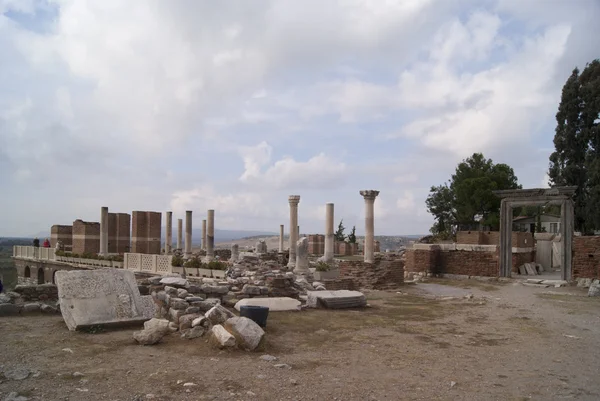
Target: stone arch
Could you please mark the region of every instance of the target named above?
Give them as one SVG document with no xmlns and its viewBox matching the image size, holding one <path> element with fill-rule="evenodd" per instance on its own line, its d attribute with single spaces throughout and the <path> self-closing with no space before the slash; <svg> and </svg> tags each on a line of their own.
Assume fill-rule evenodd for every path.
<svg viewBox="0 0 600 401">
<path fill-rule="evenodd" d="M 31 271 L 29 266 L 25 266 L 24 271 L 23 277 L 27 278 L 31 277 Z"/>
<path fill-rule="evenodd" d="M 41 266 L 39 269 L 38 267 L 37 278 L 37 283 L 39 284 L 43 284 L 45 283 L 45 279 L 44 270 Z"/>
</svg>

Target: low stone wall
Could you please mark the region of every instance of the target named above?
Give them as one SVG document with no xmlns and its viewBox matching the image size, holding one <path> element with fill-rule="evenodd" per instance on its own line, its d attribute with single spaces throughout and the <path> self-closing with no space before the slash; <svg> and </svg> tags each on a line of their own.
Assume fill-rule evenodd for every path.
<svg viewBox="0 0 600 401">
<path fill-rule="evenodd" d="M 231 249 L 214 249 L 214 254 L 215 258 L 217 256 L 219 257 L 221 261 L 226 261 L 230 259 L 231 257 Z"/>
<path fill-rule="evenodd" d="M 327 279 L 322 281 L 325 286 L 327 290 L 333 291 L 338 290 L 358 290 L 352 278 L 342 278 L 340 279 Z"/>
<path fill-rule="evenodd" d="M 574 279 L 583 278 L 596 279 L 600 278 L 600 236 L 582 236 L 573 238 L 573 248 L 572 271 L 573 277 Z"/>
<path fill-rule="evenodd" d="M 386 260 L 378 258 L 373 264 L 362 262 L 364 261 L 343 261 L 339 263 L 340 278 L 345 279 L 352 279 L 356 287 L 360 288 L 379 289 L 391 289 L 396 288 L 404 283 L 404 261 L 400 259 Z M 326 284 L 328 290 L 329 288 Z"/>
<path fill-rule="evenodd" d="M 459 231 L 456 235 L 456 243 L 460 244 L 479 245 L 499 245 L 500 241 L 500 233 L 497 231 Z M 524 248 L 533 247 L 534 241 L 533 235 L 528 232 L 512 232 L 511 237 L 511 247 Z"/>
<path fill-rule="evenodd" d="M 57 286 L 53 284 L 43 284 L 41 285 L 33 285 L 29 286 L 19 285 L 14 288 L 14 292 L 18 293 L 24 301 L 36 302 L 37 301 L 54 301 L 58 300 L 58 293 Z"/>
</svg>

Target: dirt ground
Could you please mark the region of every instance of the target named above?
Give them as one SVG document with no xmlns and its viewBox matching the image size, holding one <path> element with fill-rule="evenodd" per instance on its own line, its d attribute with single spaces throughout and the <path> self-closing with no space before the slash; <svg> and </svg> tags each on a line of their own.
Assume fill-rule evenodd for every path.
<svg viewBox="0 0 600 401">
<path fill-rule="evenodd" d="M 0 318 L 0 369 L 5 372 L 17 368 L 26 368 L 32 373 L 24 381 L 9 380 L 0 375 L 0 400 L 13 391 L 32 400 L 438 400 L 600 400 L 600 299 L 589 298 L 579 288 L 541 289 L 510 283 L 504 284 L 441 280 L 399 288 L 400 293 L 374 291 L 368 293 L 370 307 L 363 310 L 283 312 L 269 314 L 265 348 L 257 352 L 221 351 L 210 348 L 205 339 L 185 340 L 173 334 L 156 346 L 139 346 L 133 342 L 131 329 L 94 333 L 69 332 L 60 316 L 44 316 Z M 277 356 L 277 362 L 262 361 L 259 357 L 265 354 Z M 292 369 L 274 367 L 278 363 L 288 364 Z"/>
</svg>

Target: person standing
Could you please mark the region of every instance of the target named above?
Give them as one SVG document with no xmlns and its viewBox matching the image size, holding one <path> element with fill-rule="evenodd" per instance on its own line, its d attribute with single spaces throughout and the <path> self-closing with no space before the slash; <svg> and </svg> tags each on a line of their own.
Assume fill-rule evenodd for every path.
<svg viewBox="0 0 600 401">
<path fill-rule="evenodd" d="M 36 236 L 33 241 L 34 251 L 34 258 L 38 258 L 39 252 L 40 242 L 38 238 Z"/>
<path fill-rule="evenodd" d="M 50 242 L 48 238 L 46 238 L 43 244 L 43 247 L 46 248 L 50 248 Z"/>
</svg>

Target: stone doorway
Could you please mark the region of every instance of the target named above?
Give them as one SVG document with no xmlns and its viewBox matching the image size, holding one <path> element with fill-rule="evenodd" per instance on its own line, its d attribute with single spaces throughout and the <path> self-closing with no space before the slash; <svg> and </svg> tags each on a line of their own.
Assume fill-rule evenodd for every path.
<svg viewBox="0 0 600 401">
<path fill-rule="evenodd" d="M 513 208 L 525 206 L 556 205 L 561 205 L 561 230 L 560 228 L 562 250 L 561 259 L 561 279 L 569 281 L 572 277 L 572 242 L 574 225 L 573 196 L 577 187 L 569 186 L 544 189 L 540 188 L 536 189 L 508 190 L 493 191 L 501 199 L 500 226 L 499 277 L 511 277 L 512 267 L 512 247 L 511 240 L 513 217 Z"/>
</svg>

